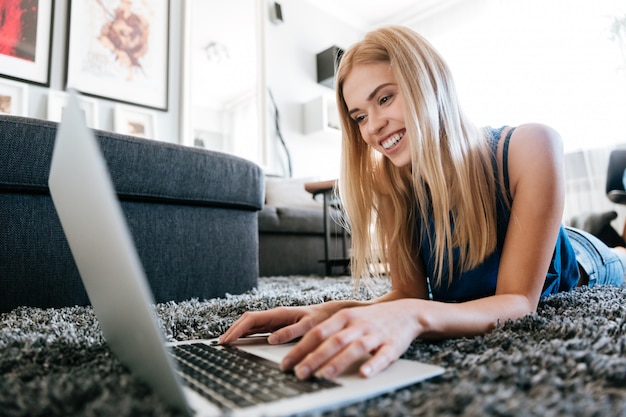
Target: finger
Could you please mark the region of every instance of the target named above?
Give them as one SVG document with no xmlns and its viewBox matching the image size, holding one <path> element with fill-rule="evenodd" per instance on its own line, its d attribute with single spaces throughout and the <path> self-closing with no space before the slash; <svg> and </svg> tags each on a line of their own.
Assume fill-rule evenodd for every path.
<svg viewBox="0 0 626 417">
<path fill-rule="evenodd" d="M 343 373 L 356 363 L 363 360 L 370 352 L 374 351 L 380 342 L 376 336 L 366 336 L 356 337 L 339 352 L 333 357 L 321 366 L 315 374 L 318 378 L 332 379 Z"/>
<path fill-rule="evenodd" d="M 359 371 L 360 375 L 367 378 L 371 377 L 379 373 L 385 369 L 401 355 L 397 353 L 393 346 L 385 344 L 379 348 L 373 357 L 360 366 Z"/>
<path fill-rule="evenodd" d="M 299 362 L 321 345 L 327 338 L 345 328 L 349 320 L 349 316 L 343 312 L 339 312 L 321 323 L 314 326 L 305 334 L 300 342 L 289 353 L 288 358 L 292 360 L 294 364 Z"/>
<path fill-rule="evenodd" d="M 246 312 L 236 321 L 230 327 L 219 339 L 219 343 L 224 344 L 233 342 L 239 338 L 247 335 L 263 331 L 267 331 L 267 323 L 268 321 L 266 312 Z"/>
<path fill-rule="evenodd" d="M 360 329 L 355 327 L 342 329 L 335 332 L 333 327 L 322 328 L 319 326 L 311 330 L 296 347 L 303 349 L 294 353 L 301 356 L 304 351 L 307 354 L 299 361 L 295 355 L 291 357 L 298 364 L 294 369 L 297 376 L 301 379 L 305 379 L 317 372 L 319 368 L 344 349 L 349 344 L 361 335 Z M 310 333 L 313 333 L 312 337 L 306 340 Z"/>
<path fill-rule="evenodd" d="M 245 313 L 231 325 L 224 334 L 221 335 L 218 340 L 220 344 L 226 344 L 232 342 L 240 337 L 246 332 L 247 328 L 245 323 L 249 320 L 247 314 L 249 313 Z"/>
<path fill-rule="evenodd" d="M 284 327 L 273 332 L 268 339 L 269 344 L 278 344 L 287 343 L 295 339 L 304 335 L 313 327 L 314 327 L 315 323 L 311 318 L 305 318 L 289 326 Z"/>
<path fill-rule="evenodd" d="M 324 330 L 324 325 L 333 319 L 329 319 L 321 324 L 314 327 L 304 335 L 302 339 L 297 343 L 283 359 L 280 367 L 284 370 L 289 370 L 293 369 L 295 365 L 302 361 L 308 355 L 319 346 L 326 337 L 325 335 L 328 331 Z M 307 378 L 312 372 L 308 369 L 300 366 L 300 374 L 302 379 Z"/>
<path fill-rule="evenodd" d="M 282 308 L 276 308 L 271 310 L 256 312 L 245 312 L 219 339 L 220 343 L 230 343 L 244 336 L 256 333 L 265 332 L 272 332 L 284 326 L 297 322 L 301 314 L 300 312 L 292 309 Z"/>
</svg>

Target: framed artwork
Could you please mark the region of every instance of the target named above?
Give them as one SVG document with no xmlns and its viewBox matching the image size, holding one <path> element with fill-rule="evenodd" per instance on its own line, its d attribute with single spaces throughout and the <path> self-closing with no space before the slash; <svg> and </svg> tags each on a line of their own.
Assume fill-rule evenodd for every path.
<svg viewBox="0 0 626 417">
<path fill-rule="evenodd" d="M 7 114 L 21 116 L 27 116 L 28 94 L 28 86 L 27 84 L 6 80 L 0 80 L 0 114 Z"/>
<path fill-rule="evenodd" d="M 156 138 L 156 115 L 154 111 L 152 111 L 132 106 L 117 104 L 114 110 L 114 131 L 118 133 L 152 139 Z"/>
<path fill-rule="evenodd" d="M 161 110 L 167 110 L 168 97 L 169 11 L 169 0 L 73 0 L 70 4 L 67 68 L 67 87 L 75 89 L 81 93 Z"/>
<path fill-rule="evenodd" d="M 61 122 L 64 109 L 67 104 L 69 96 L 66 92 L 50 90 L 48 95 L 47 108 L 47 116 L 48 120 L 56 122 Z M 98 129 L 98 103 L 96 99 L 82 96 L 78 96 L 79 105 L 84 114 L 87 126 L 94 129 Z"/>
<path fill-rule="evenodd" d="M 53 21 L 52 17 L 54 0 L 3 0 L 0 4 L 0 76 L 11 78 L 45 86 L 49 86 L 50 80 L 50 59 Z"/>
</svg>

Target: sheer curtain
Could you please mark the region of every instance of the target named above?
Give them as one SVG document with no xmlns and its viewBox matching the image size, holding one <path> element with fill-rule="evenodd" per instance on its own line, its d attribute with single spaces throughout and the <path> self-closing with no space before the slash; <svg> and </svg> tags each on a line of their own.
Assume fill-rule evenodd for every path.
<svg viewBox="0 0 626 417">
<path fill-rule="evenodd" d="M 457 2 L 447 9 L 422 19 L 404 22 L 428 38 L 443 55 L 452 69 L 465 110 L 480 125 L 515 125 L 528 122 L 538 122 L 550 125 L 562 135 L 565 147 L 567 190 L 564 222 L 580 213 L 616 210 L 621 215 L 612 225 L 621 232 L 624 220 L 623 208 L 610 202 L 604 192 L 609 150 L 626 143 L 626 53 L 625 49 L 626 27 L 621 38 L 616 37 L 616 24 L 621 19 L 626 22 L 626 3 L 622 0 L 472 0 Z"/>
<path fill-rule="evenodd" d="M 251 90 L 226 104 L 223 112 L 225 137 L 227 142 L 225 148 L 227 152 L 246 159 L 260 163 L 260 148 L 258 140 L 250 140 L 250 138 L 257 138 L 259 135 L 257 111 L 257 103 L 255 91 Z"/>
</svg>

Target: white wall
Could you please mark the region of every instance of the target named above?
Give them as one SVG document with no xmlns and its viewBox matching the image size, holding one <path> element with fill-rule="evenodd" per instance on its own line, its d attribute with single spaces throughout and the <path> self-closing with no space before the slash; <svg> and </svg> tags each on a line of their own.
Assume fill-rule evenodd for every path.
<svg viewBox="0 0 626 417">
<path fill-rule="evenodd" d="M 361 38 L 362 32 L 302 0 L 279 0 L 285 21 L 280 25 L 267 24 L 267 51 L 266 60 L 268 85 L 276 101 L 280 116 L 280 127 L 292 157 L 293 177 L 317 177 L 321 179 L 336 178 L 339 174 L 340 135 L 331 133 L 322 133 L 308 136 L 303 133 L 303 104 L 323 94 L 334 98 L 334 90 L 316 83 L 316 54 L 334 45 L 345 48 Z M 277 138 L 270 137 L 270 143 L 274 148 L 270 156 L 274 158 L 274 162 L 271 166 L 275 172 L 267 172 L 282 175 L 284 165 L 280 159 L 283 154 Z"/>
<path fill-rule="evenodd" d="M 170 29 L 168 104 L 168 111 L 155 111 L 157 128 L 157 139 L 172 142 L 178 142 L 179 130 L 179 119 L 180 85 L 182 38 L 181 32 L 182 12 L 182 4 L 180 0 L 170 0 Z M 47 99 L 49 90 L 65 91 L 67 35 L 68 0 L 56 0 L 54 4 L 53 27 L 50 80 L 49 88 L 28 84 L 28 116 L 41 119 L 47 119 Z M 113 130 L 113 109 L 116 103 L 110 100 L 98 98 L 99 116 L 99 128 L 105 130 Z"/>
<path fill-rule="evenodd" d="M 306 2 L 299 0 L 282 0 L 281 4 L 285 23 L 278 25 L 267 23 L 267 81 L 279 108 L 281 130 L 291 154 L 294 177 L 337 178 L 339 171 L 340 137 L 336 134 L 319 134 L 307 136 L 303 132 L 303 119 L 302 108 L 305 103 L 323 94 L 334 98 L 334 91 L 316 83 L 316 54 L 333 45 L 347 47 L 361 36 L 360 31 Z M 169 57 L 168 111 L 155 111 L 157 120 L 157 139 L 175 143 L 179 142 L 181 114 L 179 114 L 182 86 L 181 82 L 183 41 L 183 2 L 179 0 L 170 0 L 170 34 Z M 47 97 L 50 90 L 65 91 L 66 64 L 68 0 L 55 0 L 54 7 L 50 84 L 48 88 L 29 84 L 28 104 L 28 117 L 47 119 Z M 99 129 L 114 130 L 113 111 L 116 101 L 97 97 Z M 268 174 L 284 175 L 287 171 L 283 153 L 277 138 L 269 137 L 272 146 L 270 158 L 273 162 L 268 169 Z"/>
</svg>

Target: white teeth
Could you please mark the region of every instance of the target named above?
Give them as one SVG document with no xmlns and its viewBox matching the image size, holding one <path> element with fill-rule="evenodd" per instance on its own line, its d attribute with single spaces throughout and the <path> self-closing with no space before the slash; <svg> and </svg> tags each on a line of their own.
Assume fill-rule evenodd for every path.
<svg viewBox="0 0 626 417">
<path fill-rule="evenodd" d="M 404 133 L 399 133 L 394 135 L 382 143 L 383 148 L 388 149 L 392 147 L 400 141 L 404 135 Z"/>
</svg>

